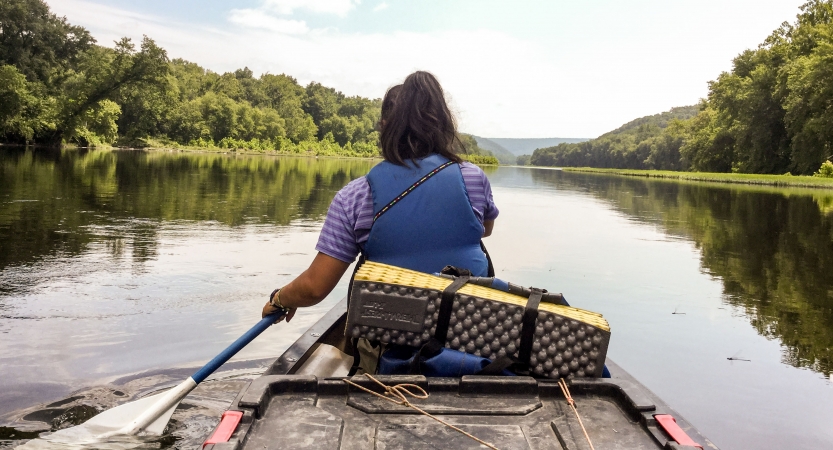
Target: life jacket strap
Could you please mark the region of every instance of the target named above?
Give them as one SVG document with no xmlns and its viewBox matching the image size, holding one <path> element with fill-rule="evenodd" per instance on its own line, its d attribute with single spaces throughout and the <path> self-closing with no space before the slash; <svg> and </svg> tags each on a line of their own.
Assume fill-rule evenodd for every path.
<svg viewBox="0 0 833 450">
<path fill-rule="evenodd" d="M 374 222 L 378 219 L 391 208 L 418 187 L 426 181 L 444 169 L 454 164 L 454 161 L 447 161 L 422 177 L 396 197 L 375 214 L 373 221 Z"/>
</svg>

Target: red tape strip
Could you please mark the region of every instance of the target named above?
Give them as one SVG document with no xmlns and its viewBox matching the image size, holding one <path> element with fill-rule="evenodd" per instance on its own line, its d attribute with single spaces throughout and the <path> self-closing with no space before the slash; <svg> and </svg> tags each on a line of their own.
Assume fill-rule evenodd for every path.
<svg viewBox="0 0 833 450">
<path fill-rule="evenodd" d="M 202 448 L 208 445 L 213 444 L 228 442 L 233 433 L 236 429 L 243 416 L 243 412 L 230 410 L 223 413 L 221 420 L 211 437 L 203 443 Z"/>
<path fill-rule="evenodd" d="M 702 449 L 703 447 L 690 438 L 680 427 L 676 422 L 676 420 L 673 416 L 665 414 L 654 415 L 654 416 L 661 428 L 675 441 L 680 445 L 696 447 Z"/>
</svg>

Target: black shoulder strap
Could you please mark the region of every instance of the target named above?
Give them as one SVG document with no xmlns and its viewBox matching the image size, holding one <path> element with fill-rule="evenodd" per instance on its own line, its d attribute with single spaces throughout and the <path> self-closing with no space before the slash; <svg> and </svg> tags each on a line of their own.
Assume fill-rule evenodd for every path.
<svg viewBox="0 0 833 450">
<path fill-rule="evenodd" d="M 352 273 L 348 286 L 347 299 L 347 303 L 348 311 L 351 300 L 353 285 L 356 274 L 361 267 L 367 260 L 365 255 L 363 251 L 361 251 L 357 262 Z"/>
<path fill-rule="evenodd" d="M 349 310 L 354 280 L 356 274 L 359 269 L 366 261 L 364 252 L 361 252 L 357 263 L 351 276 L 348 287 L 347 298 L 347 309 Z M 358 348 L 358 338 L 351 339 L 351 344 L 353 352 L 354 361 L 349 371 L 348 376 L 354 376 L 360 366 L 361 358 Z"/>
<path fill-rule="evenodd" d="M 447 335 L 452 311 L 453 303 L 456 292 L 466 284 L 471 277 L 469 276 L 461 276 L 454 279 L 452 283 L 442 291 L 441 302 L 438 315 L 438 320 L 436 330 L 434 337 L 439 342 L 444 345 L 447 339 Z"/>
<path fill-rule="evenodd" d="M 544 291 L 536 288 L 532 288 L 524 313 L 522 322 L 521 337 L 518 355 L 519 362 L 524 365 L 528 365 L 530 360 L 538 313 L 538 308 Z"/>
<path fill-rule="evenodd" d="M 493 264 L 489 253 L 483 242 L 481 238 L 480 245 L 480 246 L 486 257 L 488 265 L 487 273 L 487 277 L 496 277 L 495 272 Z"/>
<path fill-rule="evenodd" d="M 454 164 L 454 161 L 448 161 L 442 164 L 425 175 L 392 200 L 379 211 L 375 215 L 373 219 L 374 222 L 380 218 L 385 213 L 397 203 L 401 201 L 406 196 L 429 179 L 444 169 Z"/>
</svg>

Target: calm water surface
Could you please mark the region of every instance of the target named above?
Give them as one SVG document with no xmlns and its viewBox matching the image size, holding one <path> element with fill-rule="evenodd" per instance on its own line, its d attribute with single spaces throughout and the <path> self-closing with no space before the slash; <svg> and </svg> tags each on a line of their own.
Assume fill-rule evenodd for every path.
<svg viewBox="0 0 833 450">
<path fill-rule="evenodd" d="M 309 264 L 326 210 L 337 189 L 368 171 L 375 161 L 128 151 L 35 151 L 0 147 L 0 446 L 15 446 L 40 431 L 69 426 L 96 411 L 180 382 L 257 321 L 268 291 L 289 281 Z M 609 355 L 679 411 L 722 449 L 833 448 L 833 351 L 833 193 L 671 182 L 509 167 L 488 170 L 501 213 L 493 236 L 486 240 L 501 278 L 562 292 L 573 305 L 603 313 L 613 327 Z M 346 278 L 323 304 L 298 314 L 292 323 L 272 327 L 182 404 L 167 436 L 133 446 L 193 448 L 202 442 L 235 394 L 346 292 Z"/>
</svg>

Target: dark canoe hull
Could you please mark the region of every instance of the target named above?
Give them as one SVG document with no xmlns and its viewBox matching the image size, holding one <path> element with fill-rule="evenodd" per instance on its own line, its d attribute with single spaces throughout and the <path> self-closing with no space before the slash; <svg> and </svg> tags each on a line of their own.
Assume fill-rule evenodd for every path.
<svg viewBox="0 0 833 450">
<path fill-rule="evenodd" d="M 350 351 L 344 336 L 346 300 L 342 300 L 281 355 L 264 374 L 241 391 L 229 409 L 228 420 L 224 418 L 211 437 L 220 443 L 205 445 L 205 450 L 322 449 L 406 449 L 485 448 L 470 438 L 410 409 L 385 401 L 346 384 L 343 377 L 315 376 L 315 367 L 324 367 L 318 349 Z M 387 385 L 413 383 L 422 387 L 430 394 L 426 400 L 414 400 L 415 405 L 501 449 L 590 449 L 577 419 L 554 380 L 538 380 L 527 377 L 499 377 L 427 378 L 420 376 L 378 376 Z M 673 416 L 682 432 L 707 450 L 717 448 L 676 412 L 619 366 L 608 359 L 607 365 L 612 375 L 610 379 L 575 379 L 568 385 L 595 449 L 692 449 L 697 447 L 679 445 L 672 437 L 674 427 L 664 428 L 657 419 L 667 415 Z M 374 387 L 366 377 L 353 377 L 353 381 L 369 388 Z"/>
</svg>

